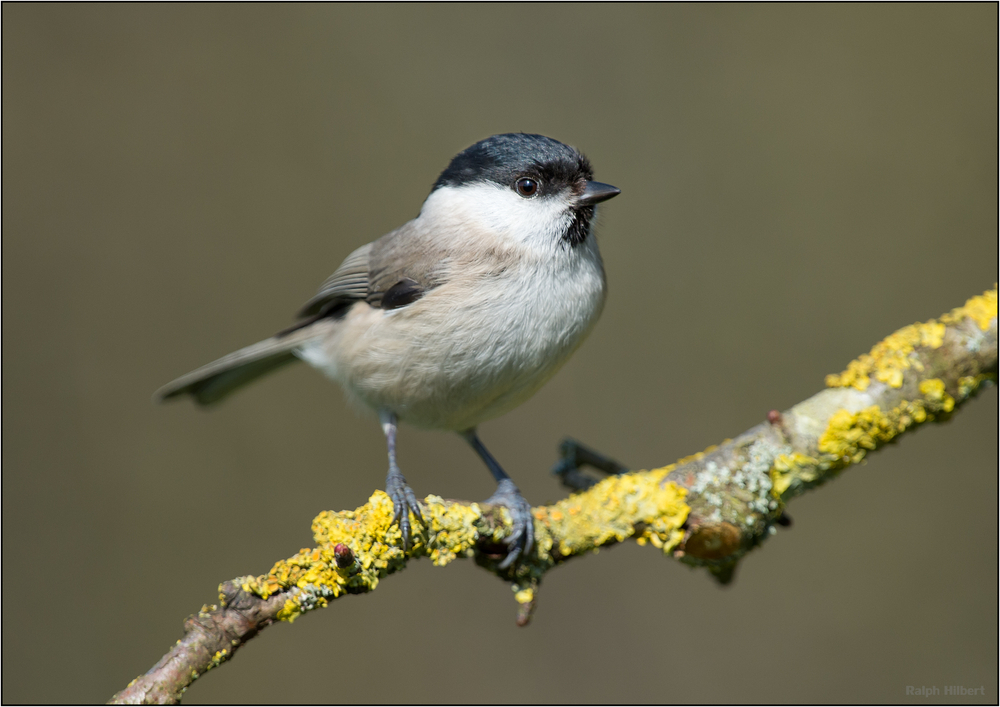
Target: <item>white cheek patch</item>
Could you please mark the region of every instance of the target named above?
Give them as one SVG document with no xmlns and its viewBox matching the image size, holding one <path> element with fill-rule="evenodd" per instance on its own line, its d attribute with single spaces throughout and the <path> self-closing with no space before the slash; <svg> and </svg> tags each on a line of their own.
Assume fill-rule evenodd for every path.
<svg viewBox="0 0 1000 707">
<path fill-rule="evenodd" d="M 454 223 L 456 219 L 466 224 L 488 229 L 501 237 L 535 248 L 550 250 L 559 243 L 572 222 L 572 214 L 566 193 L 543 197 L 523 198 L 508 188 L 487 182 L 455 187 L 442 187 L 430 195 L 423 206 L 421 219 L 429 217 L 431 221 Z"/>
</svg>

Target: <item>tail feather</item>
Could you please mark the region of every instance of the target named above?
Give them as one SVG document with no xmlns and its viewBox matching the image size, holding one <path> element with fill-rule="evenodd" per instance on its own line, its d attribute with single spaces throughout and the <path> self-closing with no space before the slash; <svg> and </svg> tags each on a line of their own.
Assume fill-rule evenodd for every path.
<svg viewBox="0 0 1000 707">
<path fill-rule="evenodd" d="M 319 334 L 314 325 L 286 334 L 281 334 L 236 351 L 185 375 L 162 387 L 154 393 L 153 401 L 160 402 L 189 393 L 199 405 L 207 405 L 217 402 L 244 385 L 262 376 L 297 360 L 294 350 Z"/>
</svg>

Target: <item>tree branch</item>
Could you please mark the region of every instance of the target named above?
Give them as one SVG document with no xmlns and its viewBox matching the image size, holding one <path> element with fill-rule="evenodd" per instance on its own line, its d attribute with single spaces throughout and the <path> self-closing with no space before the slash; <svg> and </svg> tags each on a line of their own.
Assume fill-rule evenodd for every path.
<svg viewBox="0 0 1000 707">
<path fill-rule="evenodd" d="M 997 289 L 993 289 L 936 320 L 902 328 L 851 363 L 843 373 L 826 377 L 827 389 L 786 411 L 771 411 L 767 421 L 724 443 L 660 469 L 625 473 L 622 466 L 572 442 L 564 443 L 557 471 L 568 485 L 586 489 L 552 505 L 534 508 L 536 548 L 519 566 L 501 571 L 498 565 L 507 552 L 500 542 L 511 526 L 506 509 L 427 496 L 423 506 L 425 525 L 414 520 L 416 535 L 411 549 L 403 551 L 398 527 L 390 525 L 393 504 L 383 492 L 376 491 L 365 505 L 353 511 L 324 511 L 311 524 L 317 545 L 279 562 L 265 575 L 237 578 L 220 585 L 220 605 L 207 606 L 185 622 L 185 635 L 156 665 L 112 698 L 113 703 L 176 703 L 193 680 L 227 660 L 258 631 L 277 620 L 290 621 L 341 596 L 373 591 L 382 579 L 406 566 L 407 560 L 427 556 L 440 567 L 459 557 L 473 558 L 481 567 L 514 585 L 518 625 L 527 624 L 535 606 L 538 585 L 545 572 L 568 559 L 629 538 L 689 564 L 706 567 L 719 582 L 730 582 L 738 559 L 784 524 L 783 508 L 790 499 L 826 481 L 878 448 L 927 422 L 944 420 L 997 376 Z M 579 470 L 584 463 L 614 475 L 596 483 Z"/>
</svg>

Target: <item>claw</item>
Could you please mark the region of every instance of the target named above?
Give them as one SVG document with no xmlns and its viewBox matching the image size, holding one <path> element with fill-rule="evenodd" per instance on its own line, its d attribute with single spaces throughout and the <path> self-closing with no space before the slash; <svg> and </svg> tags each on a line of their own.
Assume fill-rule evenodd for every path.
<svg viewBox="0 0 1000 707">
<path fill-rule="evenodd" d="M 401 517 L 397 517 L 396 520 L 398 522 L 402 537 L 403 547 L 404 551 L 409 549 L 410 525 L 408 515 L 408 513 Z"/>
<path fill-rule="evenodd" d="M 519 547 L 509 552 L 505 559 L 499 564 L 498 569 L 505 570 L 513 564 L 521 554 L 521 550 Z"/>
<path fill-rule="evenodd" d="M 406 486 L 405 488 L 406 500 L 409 511 L 413 513 L 417 519 L 422 522 L 424 521 L 418 500 L 410 487 Z"/>
<path fill-rule="evenodd" d="M 410 512 L 423 523 L 423 517 L 415 495 L 398 469 L 391 469 L 387 477 L 386 486 L 386 491 L 393 503 L 394 509 L 391 524 L 398 524 L 402 537 L 404 551 L 409 549 L 410 545 L 411 525 L 409 518 Z"/>
<path fill-rule="evenodd" d="M 510 479 L 505 479 L 499 483 L 496 491 L 485 503 L 504 506 L 508 510 L 513 522 L 513 528 L 510 535 L 502 541 L 508 549 L 508 554 L 499 565 L 499 569 L 504 570 L 512 566 L 521 557 L 526 557 L 532 550 L 534 543 L 534 525 L 530 505 Z"/>
</svg>

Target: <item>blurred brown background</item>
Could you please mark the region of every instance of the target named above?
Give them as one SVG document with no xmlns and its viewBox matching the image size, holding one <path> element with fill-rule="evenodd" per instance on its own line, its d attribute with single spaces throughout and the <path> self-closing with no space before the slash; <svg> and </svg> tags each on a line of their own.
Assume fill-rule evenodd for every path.
<svg viewBox="0 0 1000 707">
<path fill-rule="evenodd" d="M 603 208 L 599 234 L 612 292 L 601 322 L 571 363 L 528 404 L 481 429 L 485 441 L 536 504 L 564 495 L 548 472 L 561 437 L 574 436 L 638 468 L 660 465 L 729 437 L 820 390 L 824 378 L 899 326 L 941 314 L 997 280 L 997 5 L 645 6 L 165 6 L 3 5 L 3 702 L 103 701 L 151 666 L 180 635 L 183 618 L 214 598 L 220 580 L 261 571 L 312 542 L 308 523 L 322 509 L 355 508 L 384 480 L 385 447 L 378 425 L 345 406 L 337 388 L 304 366 L 282 372 L 211 411 L 150 404 L 151 392 L 177 375 L 278 330 L 349 251 L 415 216 L 437 174 L 457 151 L 494 132 L 536 131 L 579 146 L 623 195 Z M 185 702 L 926 702 L 906 695 L 905 686 L 986 686 L 983 702 L 997 701 L 997 393 L 993 388 L 943 426 L 924 429 L 789 507 L 796 523 L 746 559 L 732 588 L 718 589 L 707 576 L 630 543 L 567 565 L 547 576 L 534 624 L 517 630 L 511 589 L 466 561 L 441 569 L 418 561 L 367 596 L 350 598 L 265 633 L 190 689 Z M 493 491 L 488 473 L 456 435 L 406 430 L 400 436 L 401 465 L 417 492 L 480 500 Z"/>
</svg>

